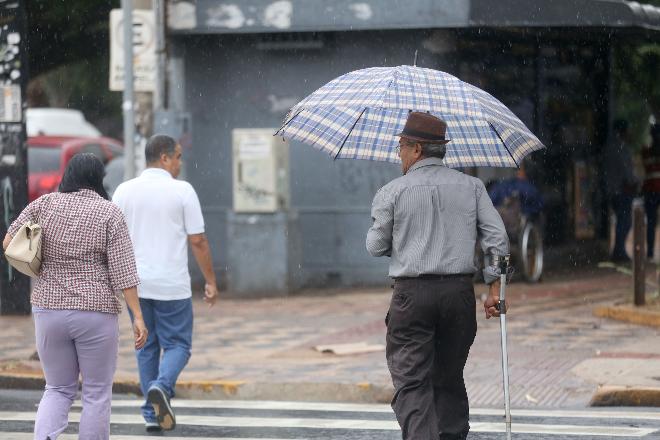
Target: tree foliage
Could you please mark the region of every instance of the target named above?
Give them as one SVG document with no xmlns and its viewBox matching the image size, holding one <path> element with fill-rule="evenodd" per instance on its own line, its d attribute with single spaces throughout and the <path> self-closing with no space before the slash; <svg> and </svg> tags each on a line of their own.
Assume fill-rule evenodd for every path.
<svg viewBox="0 0 660 440">
<path fill-rule="evenodd" d="M 121 95 L 108 91 L 109 49 L 109 14 L 112 9 L 119 7 L 119 0 L 26 0 L 27 24 L 28 66 L 31 80 L 28 89 L 28 105 L 33 106 L 56 107 L 68 107 L 82 110 L 88 119 L 97 125 L 104 133 L 116 136 L 120 133 L 121 125 L 120 111 Z"/>
<path fill-rule="evenodd" d="M 623 41 L 615 47 L 612 70 L 614 87 L 615 107 L 615 116 L 626 119 L 630 122 L 635 145 L 640 146 L 648 142 L 648 135 L 649 121 L 654 119 L 660 122 L 660 44 L 644 39 L 636 39 L 632 41 Z M 644 2 L 660 7 L 660 0 L 647 0 Z"/>
<path fill-rule="evenodd" d="M 28 26 L 28 41 L 29 65 L 31 77 L 36 77 L 43 73 L 62 65 L 107 56 L 109 48 L 109 36 L 108 21 L 110 10 L 119 6 L 119 0 L 26 0 L 26 10 Z"/>
</svg>

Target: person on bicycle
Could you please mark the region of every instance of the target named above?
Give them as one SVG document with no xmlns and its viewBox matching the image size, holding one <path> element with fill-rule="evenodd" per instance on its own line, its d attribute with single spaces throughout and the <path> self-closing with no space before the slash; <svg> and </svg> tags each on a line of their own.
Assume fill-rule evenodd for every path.
<svg viewBox="0 0 660 440">
<path fill-rule="evenodd" d="M 543 265 L 542 236 L 541 232 L 543 220 L 542 215 L 544 204 L 543 198 L 539 190 L 527 178 L 525 163 L 522 163 L 515 177 L 494 183 L 489 187 L 489 194 L 493 204 L 502 218 L 508 235 L 516 251 L 518 262 L 521 266 L 523 276 L 530 282 L 536 282 L 540 279 Z"/>
<path fill-rule="evenodd" d="M 494 183 L 489 190 L 489 195 L 495 207 L 498 208 L 502 207 L 513 197 L 518 197 L 520 205 L 520 210 L 522 214 L 531 219 L 536 219 L 542 211 L 544 206 L 543 198 L 540 192 L 534 184 L 530 182 L 527 176 L 526 171 L 525 163 L 523 162 L 517 172 L 515 177 Z"/>
</svg>

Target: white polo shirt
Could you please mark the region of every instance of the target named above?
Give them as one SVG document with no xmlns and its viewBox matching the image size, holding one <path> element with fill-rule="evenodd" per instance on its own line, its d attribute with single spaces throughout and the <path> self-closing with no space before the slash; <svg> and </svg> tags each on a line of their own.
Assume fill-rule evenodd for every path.
<svg viewBox="0 0 660 440">
<path fill-rule="evenodd" d="M 188 235 L 204 233 L 204 222 L 198 197 L 194 189 L 188 182 L 176 180 L 165 170 L 158 168 L 148 168 L 138 177 L 120 184 L 114 192 L 113 200 L 124 213 L 134 248 L 140 282 L 138 293 L 140 298 L 163 300 L 177 300 L 191 297 L 191 285 L 188 267 Z"/>
</svg>

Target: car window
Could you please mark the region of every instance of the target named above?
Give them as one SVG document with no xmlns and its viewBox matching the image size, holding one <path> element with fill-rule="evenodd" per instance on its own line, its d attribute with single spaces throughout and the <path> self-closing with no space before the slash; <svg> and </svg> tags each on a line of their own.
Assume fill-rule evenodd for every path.
<svg viewBox="0 0 660 440">
<path fill-rule="evenodd" d="M 61 158 L 61 148 L 45 147 L 38 147 L 30 146 L 28 149 L 28 171 L 31 173 L 39 173 L 44 172 L 59 171 Z"/>
<path fill-rule="evenodd" d="M 81 152 L 94 154 L 97 157 L 106 165 L 108 158 L 104 151 L 102 146 L 99 144 L 87 144 L 79 151 Z"/>
<path fill-rule="evenodd" d="M 106 145 L 110 154 L 111 158 L 112 158 L 123 155 L 123 150 L 120 146 L 115 144 L 110 143 Z"/>
</svg>

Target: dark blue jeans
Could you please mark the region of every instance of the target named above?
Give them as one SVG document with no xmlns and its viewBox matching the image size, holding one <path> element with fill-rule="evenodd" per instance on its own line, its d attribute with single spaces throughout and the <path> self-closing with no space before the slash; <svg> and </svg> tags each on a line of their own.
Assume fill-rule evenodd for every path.
<svg viewBox="0 0 660 440">
<path fill-rule="evenodd" d="M 658 209 L 660 206 L 660 193 L 646 193 L 644 196 L 645 209 L 647 221 L 647 258 L 653 258 L 654 254 L 655 239 L 655 235 L 658 217 Z"/>
<path fill-rule="evenodd" d="M 626 194 L 615 194 L 610 200 L 614 212 L 616 216 L 615 239 L 614 248 L 612 253 L 612 257 L 617 258 L 628 257 L 625 248 L 625 241 L 632 225 L 632 208 L 633 196 Z"/>
<path fill-rule="evenodd" d="M 152 385 L 158 385 L 170 398 L 175 395 L 175 385 L 179 375 L 187 363 L 191 355 L 193 322 L 192 303 L 192 298 L 180 300 L 157 300 L 140 298 L 140 304 L 144 320 L 149 333 L 145 346 L 140 350 L 136 352 L 139 372 L 141 389 L 145 398 L 145 402 L 141 409 L 145 421 L 152 422 L 156 420 L 153 408 L 146 400 L 147 392 Z"/>
</svg>

